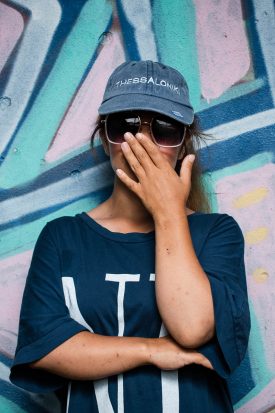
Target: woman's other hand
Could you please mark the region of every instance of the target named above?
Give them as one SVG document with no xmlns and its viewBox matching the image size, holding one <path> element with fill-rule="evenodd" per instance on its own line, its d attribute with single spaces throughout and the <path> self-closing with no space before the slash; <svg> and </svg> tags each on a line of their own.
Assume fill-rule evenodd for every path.
<svg viewBox="0 0 275 413">
<path fill-rule="evenodd" d="M 139 197 L 144 205 L 154 218 L 171 214 L 171 208 L 175 212 L 181 212 L 186 205 L 189 195 L 191 187 L 191 175 L 193 162 L 192 157 L 186 156 L 183 161 L 181 167 L 180 176 L 178 175 L 169 161 L 156 145 L 146 135 L 139 133 L 135 136 L 128 132 L 124 135 L 126 140 L 121 146 L 124 155 L 130 167 L 138 179 L 138 182 L 134 181 L 123 171 L 119 169 L 116 170 L 117 175 L 123 183 Z"/>
<path fill-rule="evenodd" d="M 185 348 L 181 347 L 171 336 L 168 335 L 163 337 L 157 338 L 153 338 L 148 340 L 148 363 L 154 365 L 159 368 L 163 370 L 173 370 L 178 369 L 185 366 L 193 363 L 201 365 L 214 371 L 214 369 L 210 361 L 204 356 L 198 352 L 193 349 Z"/>
</svg>

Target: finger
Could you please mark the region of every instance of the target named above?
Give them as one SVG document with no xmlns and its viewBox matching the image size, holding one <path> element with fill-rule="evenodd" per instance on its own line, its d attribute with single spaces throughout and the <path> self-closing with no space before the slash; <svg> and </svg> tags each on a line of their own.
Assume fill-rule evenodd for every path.
<svg viewBox="0 0 275 413">
<path fill-rule="evenodd" d="M 137 177 L 140 179 L 145 176 L 145 172 L 142 166 L 139 162 L 131 148 L 127 142 L 123 142 L 121 145 L 122 150 L 125 157 L 130 167 Z"/>
<path fill-rule="evenodd" d="M 140 190 L 140 184 L 131 179 L 125 172 L 120 169 L 116 169 L 116 174 L 123 183 L 131 190 L 137 195 L 139 196 Z"/>
<path fill-rule="evenodd" d="M 143 134 L 141 133 L 137 133 L 136 136 L 139 142 L 144 148 L 156 166 L 160 168 L 167 164 L 167 162 L 165 158 L 164 158 L 156 144 L 152 142 L 152 140 L 147 137 Z"/>
<path fill-rule="evenodd" d="M 131 133 L 127 132 L 124 136 L 132 151 L 135 155 L 139 162 L 141 164 L 145 171 L 148 171 L 149 169 L 152 165 L 152 160 L 144 148 L 135 137 Z"/>
<path fill-rule="evenodd" d="M 184 183 L 186 185 L 190 184 L 191 180 L 192 173 L 192 169 L 195 158 L 195 155 L 193 154 L 187 156 L 183 159 L 180 171 L 180 177 Z"/>
</svg>

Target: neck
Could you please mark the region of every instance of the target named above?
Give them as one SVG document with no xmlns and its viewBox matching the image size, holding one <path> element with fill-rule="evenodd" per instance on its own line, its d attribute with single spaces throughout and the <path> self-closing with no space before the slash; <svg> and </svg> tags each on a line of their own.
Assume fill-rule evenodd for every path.
<svg viewBox="0 0 275 413">
<path fill-rule="evenodd" d="M 115 176 L 113 191 L 111 196 L 105 203 L 106 212 L 109 211 L 108 215 L 114 218 L 123 216 L 124 219 L 131 221 L 138 222 L 141 224 L 146 224 L 153 225 L 154 221 L 151 215 L 145 207 L 140 199 L 129 189 Z"/>
<path fill-rule="evenodd" d="M 155 227 L 154 219 L 145 207 L 140 199 L 130 190 L 115 176 L 114 186 L 112 194 L 108 199 L 93 210 L 93 218 L 100 222 L 105 221 L 106 226 L 106 220 L 109 221 L 123 222 L 129 233 L 129 227 L 143 229 L 143 231 L 149 231 L 154 229 Z M 190 209 L 186 207 L 186 214 L 191 213 Z"/>
</svg>

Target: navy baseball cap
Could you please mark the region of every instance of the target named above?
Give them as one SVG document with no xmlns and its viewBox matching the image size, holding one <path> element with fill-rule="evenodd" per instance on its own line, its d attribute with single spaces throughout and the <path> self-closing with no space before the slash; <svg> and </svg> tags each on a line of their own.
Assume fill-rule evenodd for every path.
<svg viewBox="0 0 275 413">
<path fill-rule="evenodd" d="M 108 79 L 102 102 L 98 111 L 100 115 L 130 110 L 145 110 L 158 112 L 175 119 L 182 123 L 190 125 L 194 119 L 194 111 L 189 99 L 189 92 L 187 84 L 184 78 L 179 71 L 171 67 L 158 62 L 147 60 L 145 61 L 130 61 L 123 63 L 116 68 Z"/>
</svg>

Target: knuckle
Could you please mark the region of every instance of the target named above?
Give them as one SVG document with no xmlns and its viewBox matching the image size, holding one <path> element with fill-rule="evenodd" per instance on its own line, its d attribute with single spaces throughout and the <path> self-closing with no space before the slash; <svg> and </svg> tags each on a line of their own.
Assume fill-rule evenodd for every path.
<svg viewBox="0 0 275 413">
<path fill-rule="evenodd" d="M 136 162 L 132 162 L 130 165 L 131 169 L 134 171 L 138 170 L 138 164 Z"/>
</svg>

